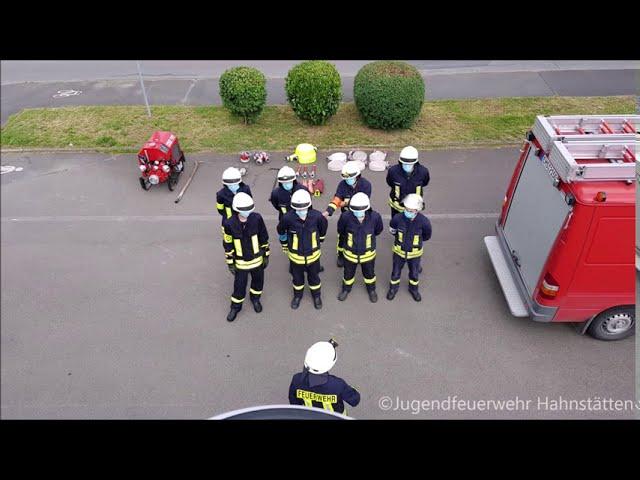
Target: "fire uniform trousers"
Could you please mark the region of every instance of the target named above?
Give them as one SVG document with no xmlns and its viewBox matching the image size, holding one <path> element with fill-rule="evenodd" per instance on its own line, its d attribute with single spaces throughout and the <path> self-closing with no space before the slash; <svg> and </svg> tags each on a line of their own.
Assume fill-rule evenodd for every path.
<svg viewBox="0 0 640 480">
<path fill-rule="evenodd" d="M 362 224 L 351 211 L 347 210 L 341 214 L 337 228 L 344 259 L 344 268 L 343 285 L 346 290 L 350 292 L 355 279 L 357 264 L 361 265 L 364 280 L 367 290 L 371 291 L 375 289 L 376 278 L 375 273 L 376 241 L 376 236 L 382 232 L 383 228 L 382 218 L 379 213 L 371 210 L 366 211 Z"/>
<path fill-rule="evenodd" d="M 251 274 L 250 296 L 257 299 L 261 297 L 264 281 L 264 272 L 263 261 L 270 253 L 268 233 L 262 216 L 258 213 L 252 212 L 245 222 L 241 222 L 236 214 L 229 219 L 223 220 L 223 243 L 227 265 L 234 265 L 236 269 L 234 283 L 234 289 L 231 298 L 231 309 L 241 310 L 246 293 L 249 274 Z"/>
<path fill-rule="evenodd" d="M 401 164 L 395 165 L 388 169 L 386 180 L 387 184 L 391 187 L 389 198 L 389 204 L 391 208 L 391 219 L 397 213 L 405 211 L 400 202 L 409 194 L 414 193 L 422 196 L 424 188 L 427 186 L 430 180 L 430 175 L 426 166 L 416 163 L 412 172 L 408 174 L 404 171 Z"/>
<path fill-rule="evenodd" d="M 327 207 L 326 211 L 331 217 L 338 208 L 340 208 L 342 212 L 346 212 L 348 204 L 352 196 L 360 192 L 364 193 L 371 199 L 372 188 L 371 183 L 360 175 L 353 186 L 348 185 L 345 180 L 339 182 L 335 195 Z M 342 253 L 341 240 L 338 235 L 337 246 L 337 252 L 339 256 Z"/>
<path fill-rule="evenodd" d="M 321 281 L 319 276 L 320 264 L 319 260 L 321 255 L 320 245 L 324 241 L 328 225 L 327 219 L 317 210 L 310 208 L 304 221 L 297 215 L 296 211 L 292 210 L 285 214 L 278 224 L 277 229 L 283 250 L 290 260 L 290 269 L 295 297 L 302 298 L 305 281 L 303 273 L 307 272 L 307 279 L 311 292 L 314 297 L 320 296 Z"/>
<path fill-rule="evenodd" d="M 223 188 L 216 193 L 216 207 L 218 212 L 222 217 L 223 219 L 227 219 L 231 218 L 233 214 L 232 205 L 233 198 L 235 194 L 229 190 L 225 185 Z M 236 193 L 242 192 L 247 194 L 252 197 L 250 187 L 243 182 L 239 183 L 239 188 Z"/>
<path fill-rule="evenodd" d="M 406 261 L 408 265 L 409 271 L 409 290 L 418 291 L 420 259 L 423 253 L 423 247 L 422 242 L 430 240 L 432 233 L 431 223 L 428 218 L 419 212 L 413 220 L 406 218 L 404 214 L 400 213 L 395 215 L 390 222 L 390 231 L 394 234 L 395 238 L 393 248 L 393 264 L 390 285 L 392 289 L 397 290 L 400 282 L 401 271 Z"/>
<path fill-rule="evenodd" d="M 354 407 L 358 405 L 360 401 L 360 393 L 355 389 L 346 383 L 342 378 L 329 374 L 316 375 L 305 370 L 294 375 L 291 382 L 289 390 L 289 402 L 293 405 L 303 405 L 310 407 L 322 408 L 329 411 L 340 413 L 345 413 L 345 402 Z"/>
<path fill-rule="evenodd" d="M 270 201 L 273 206 L 278 212 L 278 221 L 280 221 L 285 214 L 291 210 L 290 201 L 291 203 L 291 197 L 294 192 L 300 189 L 306 189 L 303 185 L 296 180 L 294 180 L 292 189 L 289 191 L 283 188 L 281 184 L 272 191 Z"/>
</svg>

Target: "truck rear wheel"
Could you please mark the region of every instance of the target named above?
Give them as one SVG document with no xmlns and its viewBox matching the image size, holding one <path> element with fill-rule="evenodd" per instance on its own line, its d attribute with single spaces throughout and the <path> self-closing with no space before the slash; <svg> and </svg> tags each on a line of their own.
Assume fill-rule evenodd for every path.
<svg viewBox="0 0 640 480">
<path fill-rule="evenodd" d="M 621 307 L 614 307 L 598 314 L 591 323 L 588 328 L 588 333 L 595 338 L 606 341 L 619 340 L 635 334 L 635 308 L 632 306 L 623 306 Z"/>
</svg>

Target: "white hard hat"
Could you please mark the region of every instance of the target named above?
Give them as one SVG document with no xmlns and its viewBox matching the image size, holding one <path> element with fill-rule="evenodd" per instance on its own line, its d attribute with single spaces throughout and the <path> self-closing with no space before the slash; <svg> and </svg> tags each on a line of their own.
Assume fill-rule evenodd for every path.
<svg viewBox="0 0 640 480">
<path fill-rule="evenodd" d="M 223 184 L 227 185 L 231 185 L 238 184 L 242 181 L 242 177 L 240 172 L 241 171 L 234 167 L 229 167 L 225 169 L 222 176 Z"/>
<path fill-rule="evenodd" d="M 291 167 L 287 166 L 283 166 L 283 167 L 279 169 L 277 176 L 278 182 L 282 183 L 285 182 L 293 181 L 296 177 L 296 172 Z"/>
<path fill-rule="evenodd" d="M 370 207 L 370 201 L 368 196 L 363 192 L 357 192 L 351 199 L 349 203 L 349 209 L 352 211 L 367 211 Z"/>
<path fill-rule="evenodd" d="M 341 170 L 341 176 L 344 178 L 349 178 L 356 177 L 360 175 L 361 171 L 359 167 L 359 162 L 353 161 L 347 161 L 344 165 Z"/>
<path fill-rule="evenodd" d="M 252 211 L 255 207 L 254 202 L 252 198 L 249 194 L 243 192 L 239 192 L 233 197 L 232 206 L 233 210 L 237 212 L 242 211 Z"/>
<path fill-rule="evenodd" d="M 299 189 L 294 192 L 291 198 L 291 207 L 295 210 L 303 210 L 309 208 L 311 205 L 311 197 L 309 191 L 306 189 Z"/>
<path fill-rule="evenodd" d="M 418 162 L 418 153 L 417 149 L 412 146 L 408 146 L 403 148 L 400 154 L 399 162 L 403 163 L 412 164 Z"/>
<path fill-rule="evenodd" d="M 417 194 L 413 193 L 406 196 L 403 201 L 404 207 L 408 209 L 422 210 L 424 205 L 423 198 Z"/>
<path fill-rule="evenodd" d="M 335 348 L 329 341 L 322 341 L 314 344 L 308 349 L 304 361 L 304 365 L 311 373 L 318 374 L 322 374 L 328 372 L 334 365 L 337 359 L 337 353 Z"/>
</svg>

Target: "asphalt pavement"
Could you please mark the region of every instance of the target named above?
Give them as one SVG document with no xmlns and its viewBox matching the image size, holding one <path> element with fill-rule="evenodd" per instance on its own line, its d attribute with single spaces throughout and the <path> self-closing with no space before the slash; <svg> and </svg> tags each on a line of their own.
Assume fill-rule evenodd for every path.
<svg viewBox="0 0 640 480">
<path fill-rule="evenodd" d="M 636 61 L 549 62 L 545 61 L 505 62 L 475 61 L 411 61 L 420 71 L 426 81 L 426 99 L 485 98 L 496 97 L 634 95 L 638 93 L 640 82 L 640 63 Z M 9 116 L 26 108 L 80 105 L 145 105 L 135 62 L 94 61 L 40 62 L 2 61 L 1 123 L 5 123 Z M 252 65 L 261 69 L 267 77 L 267 104 L 287 104 L 284 86 L 287 70 L 298 62 L 288 61 L 143 62 L 144 82 L 151 105 L 220 105 L 218 78 L 224 70 L 237 64 Z M 343 87 L 343 102 L 353 102 L 353 81 L 358 69 L 369 61 L 336 61 L 336 66 L 341 75 Z"/>
<path fill-rule="evenodd" d="M 336 299 L 342 273 L 335 267 L 336 215 L 331 220 L 322 258 L 323 310 L 314 310 L 307 290 L 299 311 L 288 307 L 292 293 L 287 261 L 280 252 L 275 231 L 276 213 L 266 201 L 284 153 L 273 153 L 270 165 L 250 166 L 247 178 L 271 234 L 272 258 L 266 274 L 262 315 L 246 305 L 233 324 L 226 322 L 232 278 L 224 263 L 215 198 L 224 167 L 239 164 L 235 157 L 213 154 L 187 155 L 187 175 L 197 159 L 204 161 L 180 204 L 173 201 L 188 176 L 183 175 L 175 193 L 160 185 L 145 193 L 139 186 L 135 156 L 80 153 L 2 153 L 2 165 L 23 168 L 1 176 L 1 418 L 205 418 L 230 410 L 257 405 L 286 403 L 290 376 L 301 369 L 306 348 L 314 342 L 334 336 L 340 344 L 335 372 L 362 391 L 362 403 L 348 412 L 355 418 L 633 418 L 633 412 L 553 411 L 553 401 L 604 398 L 635 399 L 635 338 L 606 343 L 579 334 L 568 324 L 542 324 L 511 316 L 484 246 L 483 237 L 491 234 L 507 184 L 517 158 L 517 148 L 422 152 L 421 157 L 433 176 L 426 193 L 427 213 L 433 221 L 433 238 L 426 244 L 421 281 L 422 303 L 411 300 L 404 271 L 400 292 L 392 303 L 384 299 L 391 266 L 391 236 L 385 229 L 379 241 L 377 264 L 379 303 L 370 304 L 359 272 L 353 292 L 344 304 Z M 462 411 L 424 409 L 423 401 L 445 400 L 454 396 L 459 400 L 520 400 L 520 410 Z M 366 172 L 373 185 L 373 204 L 388 226 L 384 173 Z M 340 178 L 326 169 L 325 152 L 319 152 L 319 168 L 329 190 L 313 204 L 323 209 Z"/>
</svg>

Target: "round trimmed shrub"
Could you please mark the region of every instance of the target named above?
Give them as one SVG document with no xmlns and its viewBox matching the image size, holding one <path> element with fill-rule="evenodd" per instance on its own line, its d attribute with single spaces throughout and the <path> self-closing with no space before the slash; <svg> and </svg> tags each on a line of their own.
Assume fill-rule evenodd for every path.
<svg viewBox="0 0 640 480">
<path fill-rule="evenodd" d="M 219 82 L 219 94 L 222 99 L 224 107 L 231 111 L 232 113 L 243 117 L 246 123 L 250 123 L 256 120 L 263 110 L 266 103 L 267 92 L 266 89 L 266 79 L 263 73 L 257 69 L 250 67 L 241 66 L 226 70 L 221 76 Z"/>
<path fill-rule="evenodd" d="M 323 124 L 337 112 L 342 98 L 342 88 L 340 76 L 334 65 L 326 61 L 306 61 L 295 66 L 288 72 L 285 82 L 285 88 L 288 101 L 296 115 L 301 119 L 315 125 Z"/>
<path fill-rule="evenodd" d="M 354 80 L 354 98 L 355 104 L 366 125 L 370 127 L 387 130 L 408 128 L 415 122 L 421 111 L 425 95 L 425 87 L 423 78 L 415 67 L 404 62 L 396 61 L 376 61 L 363 66 L 358 72 Z"/>
</svg>

